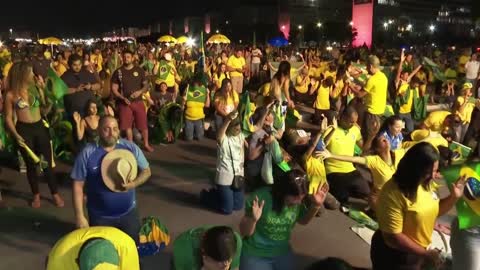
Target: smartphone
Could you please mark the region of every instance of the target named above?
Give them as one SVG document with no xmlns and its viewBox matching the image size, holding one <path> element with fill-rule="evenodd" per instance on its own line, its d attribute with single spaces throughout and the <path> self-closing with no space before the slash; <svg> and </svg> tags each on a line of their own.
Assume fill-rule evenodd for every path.
<svg viewBox="0 0 480 270">
<path fill-rule="evenodd" d="M 325 149 L 325 143 L 323 139 L 321 138 L 318 142 L 315 149 L 318 151 L 324 151 Z"/>
</svg>

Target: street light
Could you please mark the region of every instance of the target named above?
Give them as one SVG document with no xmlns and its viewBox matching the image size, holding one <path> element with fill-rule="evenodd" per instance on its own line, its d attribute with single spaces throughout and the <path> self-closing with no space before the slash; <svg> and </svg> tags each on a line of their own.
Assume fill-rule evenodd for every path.
<svg viewBox="0 0 480 270">
<path fill-rule="evenodd" d="M 432 24 L 432 25 L 429 26 L 429 30 L 432 32 L 434 32 L 436 28 L 436 26 Z"/>
<path fill-rule="evenodd" d="M 302 25 L 299 25 L 298 28 L 300 30 L 303 28 Z"/>
<path fill-rule="evenodd" d="M 412 24 L 408 24 L 406 28 L 407 31 L 411 31 L 413 27 Z"/>
<path fill-rule="evenodd" d="M 318 28 L 321 28 L 322 27 L 322 23 L 320 22 L 318 22 L 317 25 Z"/>
<path fill-rule="evenodd" d="M 282 25 L 281 28 L 283 30 L 285 30 L 285 25 Z"/>
<path fill-rule="evenodd" d="M 217 35 L 219 32 L 218 28 L 216 31 Z"/>
<path fill-rule="evenodd" d="M 388 20 L 388 24 L 393 24 L 395 22 L 392 20 Z"/>
<path fill-rule="evenodd" d="M 387 29 L 389 24 L 387 23 L 389 22 L 385 22 L 383 25 L 385 29 Z"/>
<path fill-rule="evenodd" d="M 10 35 L 11 38 L 13 35 L 13 29 L 11 28 L 9 29 Z"/>
<path fill-rule="evenodd" d="M 355 25 L 354 24 L 354 22 L 352 21 L 348 24 L 351 26 Z"/>
</svg>

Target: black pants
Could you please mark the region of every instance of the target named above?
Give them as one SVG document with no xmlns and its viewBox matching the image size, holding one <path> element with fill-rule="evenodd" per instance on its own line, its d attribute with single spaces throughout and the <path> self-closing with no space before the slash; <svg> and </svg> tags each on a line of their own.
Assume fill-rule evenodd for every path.
<svg viewBox="0 0 480 270">
<path fill-rule="evenodd" d="M 349 197 L 352 197 L 362 199 L 366 199 L 370 193 L 370 188 L 368 182 L 362 177 L 358 171 L 353 171 L 349 173 L 331 173 L 327 174 L 327 180 L 330 188 L 329 192 L 342 204 L 348 202 Z"/>
<path fill-rule="evenodd" d="M 50 190 L 52 194 L 56 194 L 58 191 L 57 185 L 52 166 L 52 156 L 49 130 L 44 125 L 41 120 L 34 123 L 29 123 L 17 122 L 16 129 L 19 134 L 25 141 L 25 143 L 38 157 L 43 156 L 44 160 L 48 162 L 48 166 L 43 171 Z M 35 164 L 30 156 L 23 147 L 19 146 L 23 158 L 27 167 L 27 177 L 33 194 L 39 194 L 39 190 L 38 179 L 36 169 L 37 164 Z"/>
<path fill-rule="evenodd" d="M 370 254 L 372 263 L 372 269 L 375 270 L 420 270 L 423 262 L 423 260 L 420 256 L 413 254 L 408 253 L 394 249 L 386 245 L 381 231 L 377 230 L 372 238 L 372 242 Z"/>
</svg>

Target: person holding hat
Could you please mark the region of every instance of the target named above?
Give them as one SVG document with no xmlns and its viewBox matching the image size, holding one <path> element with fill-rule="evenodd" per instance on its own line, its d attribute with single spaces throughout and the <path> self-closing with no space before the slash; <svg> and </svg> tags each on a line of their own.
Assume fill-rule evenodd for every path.
<svg viewBox="0 0 480 270">
<path fill-rule="evenodd" d="M 454 108 L 455 114 L 459 116 L 462 123 L 455 128 L 456 134 L 456 138 L 458 142 L 463 142 L 466 133 L 471 120 L 472 113 L 475 106 L 475 99 L 471 97 L 473 96 L 472 90 L 473 86 L 472 83 L 468 82 L 464 83 L 462 88 L 461 95 L 457 97 L 456 104 L 455 102 Z"/>
<path fill-rule="evenodd" d="M 50 252 L 47 258 L 46 270 L 121 270 L 140 270 L 139 258 L 135 242 L 125 233 L 113 227 L 100 227 L 85 228 L 76 230 L 62 237 L 55 245 Z"/>
<path fill-rule="evenodd" d="M 374 55 L 370 55 L 368 59 L 368 63 L 367 67 L 368 71 L 371 76 L 363 88 L 359 86 L 351 86 L 351 90 L 355 93 L 357 97 L 364 98 L 364 104 L 366 111 L 362 117 L 361 129 L 363 140 L 366 142 L 371 142 L 371 139 L 368 133 L 373 134 L 368 130 L 374 130 L 379 128 L 381 124 L 381 117 L 384 113 L 386 108 L 388 79 L 384 73 L 380 69 L 380 61 L 378 57 Z M 369 150 L 369 145 L 366 143 L 364 146 L 364 150 Z"/>
<path fill-rule="evenodd" d="M 120 138 L 117 120 L 111 116 L 105 116 L 100 119 L 98 128 L 99 140 L 97 144 L 88 144 L 77 157 L 71 175 L 73 182 L 73 199 L 77 227 L 82 228 L 90 226 L 110 226 L 118 228 L 126 233 L 138 242 L 138 234 L 140 227 L 140 223 L 136 205 L 135 188 L 146 182 L 151 175 L 149 165 L 144 155 L 138 146 L 131 142 Z M 86 219 L 83 208 L 84 200 L 84 187 L 86 187 L 87 207 L 89 220 Z"/>
</svg>

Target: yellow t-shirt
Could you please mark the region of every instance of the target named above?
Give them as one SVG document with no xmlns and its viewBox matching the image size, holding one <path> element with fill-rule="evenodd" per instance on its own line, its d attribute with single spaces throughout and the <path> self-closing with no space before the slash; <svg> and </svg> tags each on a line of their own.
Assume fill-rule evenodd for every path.
<svg viewBox="0 0 480 270">
<path fill-rule="evenodd" d="M 335 82 L 336 78 L 336 71 L 331 72 L 331 71 L 328 70 L 324 72 L 324 77 L 325 79 L 329 77 L 332 77 Z"/>
<path fill-rule="evenodd" d="M 7 62 L 4 67 L 2 73 L 2 74 L 4 78 L 8 77 L 8 75 L 9 71 L 13 64 L 13 62 Z"/>
<path fill-rule="evenodd" d="M 205 118 L 204 109 L 205 105 L 204 103 L 188 101 L 186 104 L 185 117 L 188 120 L 193 121 L 200 120 Z"/>
<path fill-rule="evenodd" d="M 338 98 L 342 92 L 345 85 L 345 84 L 342 78 L 341 80 L 336 81 L 335 84 L 333 92 L 333 98 Z"/>
<path fill-rule="evenodd" d="M 333 155 L 354 156 L 354 152 L 355 144 L 362 139 L 360 129 L 355 125 L 347 131 L 339 127 L 334 130 L 330 140 L 327 143 L 326 147 Z M 326 173 L 347 173 L 351 172 L 355 170 L 355 168 L 351 162 L 340 161 L 333 159 L 327 159 L 325 162 Z"/>
<path fill-rule="evenodd" d="M 304 157 L 305 162 L 305 166 L 307 175 L 310 182 L 309 187 L 309 194 L 312 194 L 318 187 L 318 186 L 322 185 L 327 182 L 326 181 L 326 172 L 324 163 L 322 160 L 315 158 L 311 156 L 307 156 L 309 157 Z"/>
<path fill-rule="evenodd" d="M 260 87 L 259 92 L 262 96 L 268 96 L 270 95 L 271 83 L 269 82 L 267 83 L 266 83 Z"/>
<path fill-rule="evenodd" d="M 434 131 L 441 131 L 443 126 L 443 123 L 446 117 L 452 113 L 448 111 L 434 111 L 436 112 L 431 112 L 428 116 L 424 121 L 424 123 L 426 127 Z"/>
<path fill-rule="evenodd" d="M 386 182 L 390 180 L 395 172 L 401 159 L 402 159 L 405 154 L 405 149 L 398 149 L 393 151 L 395 156 L 394 163 L 390 165 L 383 161 L 380 156 L 376 155 L 367 156 L 365 157 L 366 161 L 366 167 L 371 171 L 373 180 L 374 188 L 379 191 L 383 186 Z"/>
<path fill-rule="evenodd" d="M 55 65 L 55 70 L 58 76 L 61 77 L 67 70 L 67 69 L 64 65 L 63 63 L 57 63 L 57 65 Z"/>
<path fill-rule="evenodd" d="M 227 65 L 228 66 L 232 68 L 239 69 L 243 68 L 246 64 L 244 57 L 237 58 L 235 55 L 233 55 L 228 58 Z M 234 71 L 232 72 L 230 72 L 230 77 L 242 77 L 243 75 L 243 73 L 242 73 Z"/>
<path fill-rule="evenodd" d="M 425 248 L 430 245 L 435 222 L 439 212 L 439 200 L 438 196 L 433 189 L 426 189 L 419 185 L 417 192 L 417 197 L 415 202 L 411 201 L 402 194 L 395 181 L 388 181 L 383 187 L 378 199 L 376 212 L 379 225 L 379 228 L 382 232 L 394 234 L 402 233 L 406 235 L 416 243 Z"/>
<path fill-rule="evenodd" d="M 305 78 L 301 76 L 297 76 L 296 81 L 295 87 L 296 91 L 302 94 L 304 94 L 308 92 L 308 86 L 310 83 L 310 79 L 308 76 Z"/>
<path fill-rule="evenodd" d="M 214 82 L 216 82 L 216 86 L 219 90 L 221 87 L 222 83 L 225 78 L 226 78 L 230 79 L 228 78 L 230 77 L 228 73 L 221 73 L 219 77 L 217 73 L 215 73 L 214 76 Z"/>
<path fill-rule="evenodd" d="M 322 85 L 318 88 L 317 93 L 317 97 L 314 106 L 314 108 L 321 110 L 329 110 L 330 108 L 330 88 L 325 87 Z"/>
<path fill-rule="evenodd" d="M 129 236 L 118 229 L 111 227 L 98 226 L 76 230 L 66 235 L 57 242 L 50 252 L 48 256 L 47 270 L 63 270 L 67 269 L 72 270 L 78 270 L 79 267 L 75 260 L 78 258 L 80 249 L 83 243 L 92 238 L 103 238 L 110 241 L 113 244 L 117 251 L 120 259 L 120 270 L 140 270 L 138 252 L 134 240 Z"/>
<path fill-rule="evenodd" d="M 195 73 L 195 67 L 197 63 L 197 61 L 193 61 L 189 63 L 187 61 L 185 64 L 187 68 L 189 68 L 192 73 Z"/>
<path fill-rule="evenodd" d="M 472 103 L 467 101 L 467 103 L 461 113 L 458 110 L 456 113 L 460 118 L 464 124 L 470 123 L 471 119 L 472 113 L 475 107 L 475 104 Z M 461 107 L 465 102 L 465 98 L 461 96 L 460 95 L 457 99 L 457 101 Z"/>
<path fill-rule="evenodd" d="M 235 91 L 233 91 L 233 96 L 229 96 L 226 100 L 222 97 L 221 96 L 217 96 L 215 99 L 215 103 L 220 103 L 220 106 L 223 106 L 226 113 L 228 114 L 234 111 L 239 103 L 239 97 L 237 92 Z"/>
<path fill-rule="evenodd" d="M 311 68 L 310 66 L 309 72 L 309 76 L 315 78 L 320 78 L 321 70 L 319 67 L 316 67 L 312 66 Z"/>
<path fill-rule="evenodd" d="M 387 94 L 388 80 L 384 73 L 380 71 L 378 71 L 368 80 L 366 85 L 364 89 L 367 93 L 365 97 L 365 105 L 369 113 L 376 115 L 380 115 L 384 113 L 386 105 L 387 98 Z"/>
<path fill-rule="evenodd" d="M 417 72 L 415 76 L 421 81 L 424 82 L 428 81 L 427 80 L 427 74 L 424 72 L 420 71 L 418 72 Z"/>
<path fill-rule="evenodd" d="M 465 73 L 465 65 L 470 59 L 470 57 L 465 55 L 463 55 L 459 57 L 458 62 L 458 72 L 461 73 Z"/>
<path fill-rule="evenodd" d="M 407 103 L 401 106 L 400 105 L 399 113 L 404 114 L 411 113 L 412 109 L 413 101 L 414 94 L 413 91 L 410 91 L 410 95 L 408 100 Z M 404 95 L 410 89 L 408 83 L 405 83 L 401 85 L 398 92 L 399 95 Z"/>
<path fill-rule="evenodd" d="M 167 77 L 166 76 L 165 82 L 167 85 L 167 87 L 174 87 L 175 85 L 175 75 L 174 71 L 175 69 L 176 71 L 175 66 L 171 60 L 169 63 L 168 61 L 168 65 L 171 67 L 170 72 Z"/>
<path fill-rule="evenodd" d="M 102 55 L 100 55 L 92 54 L 90 57 L 90 61 L 95 64 L 96 62 L 96 71 L 99 72 L 102 70 L 103 59 Z"/>
</svg>

